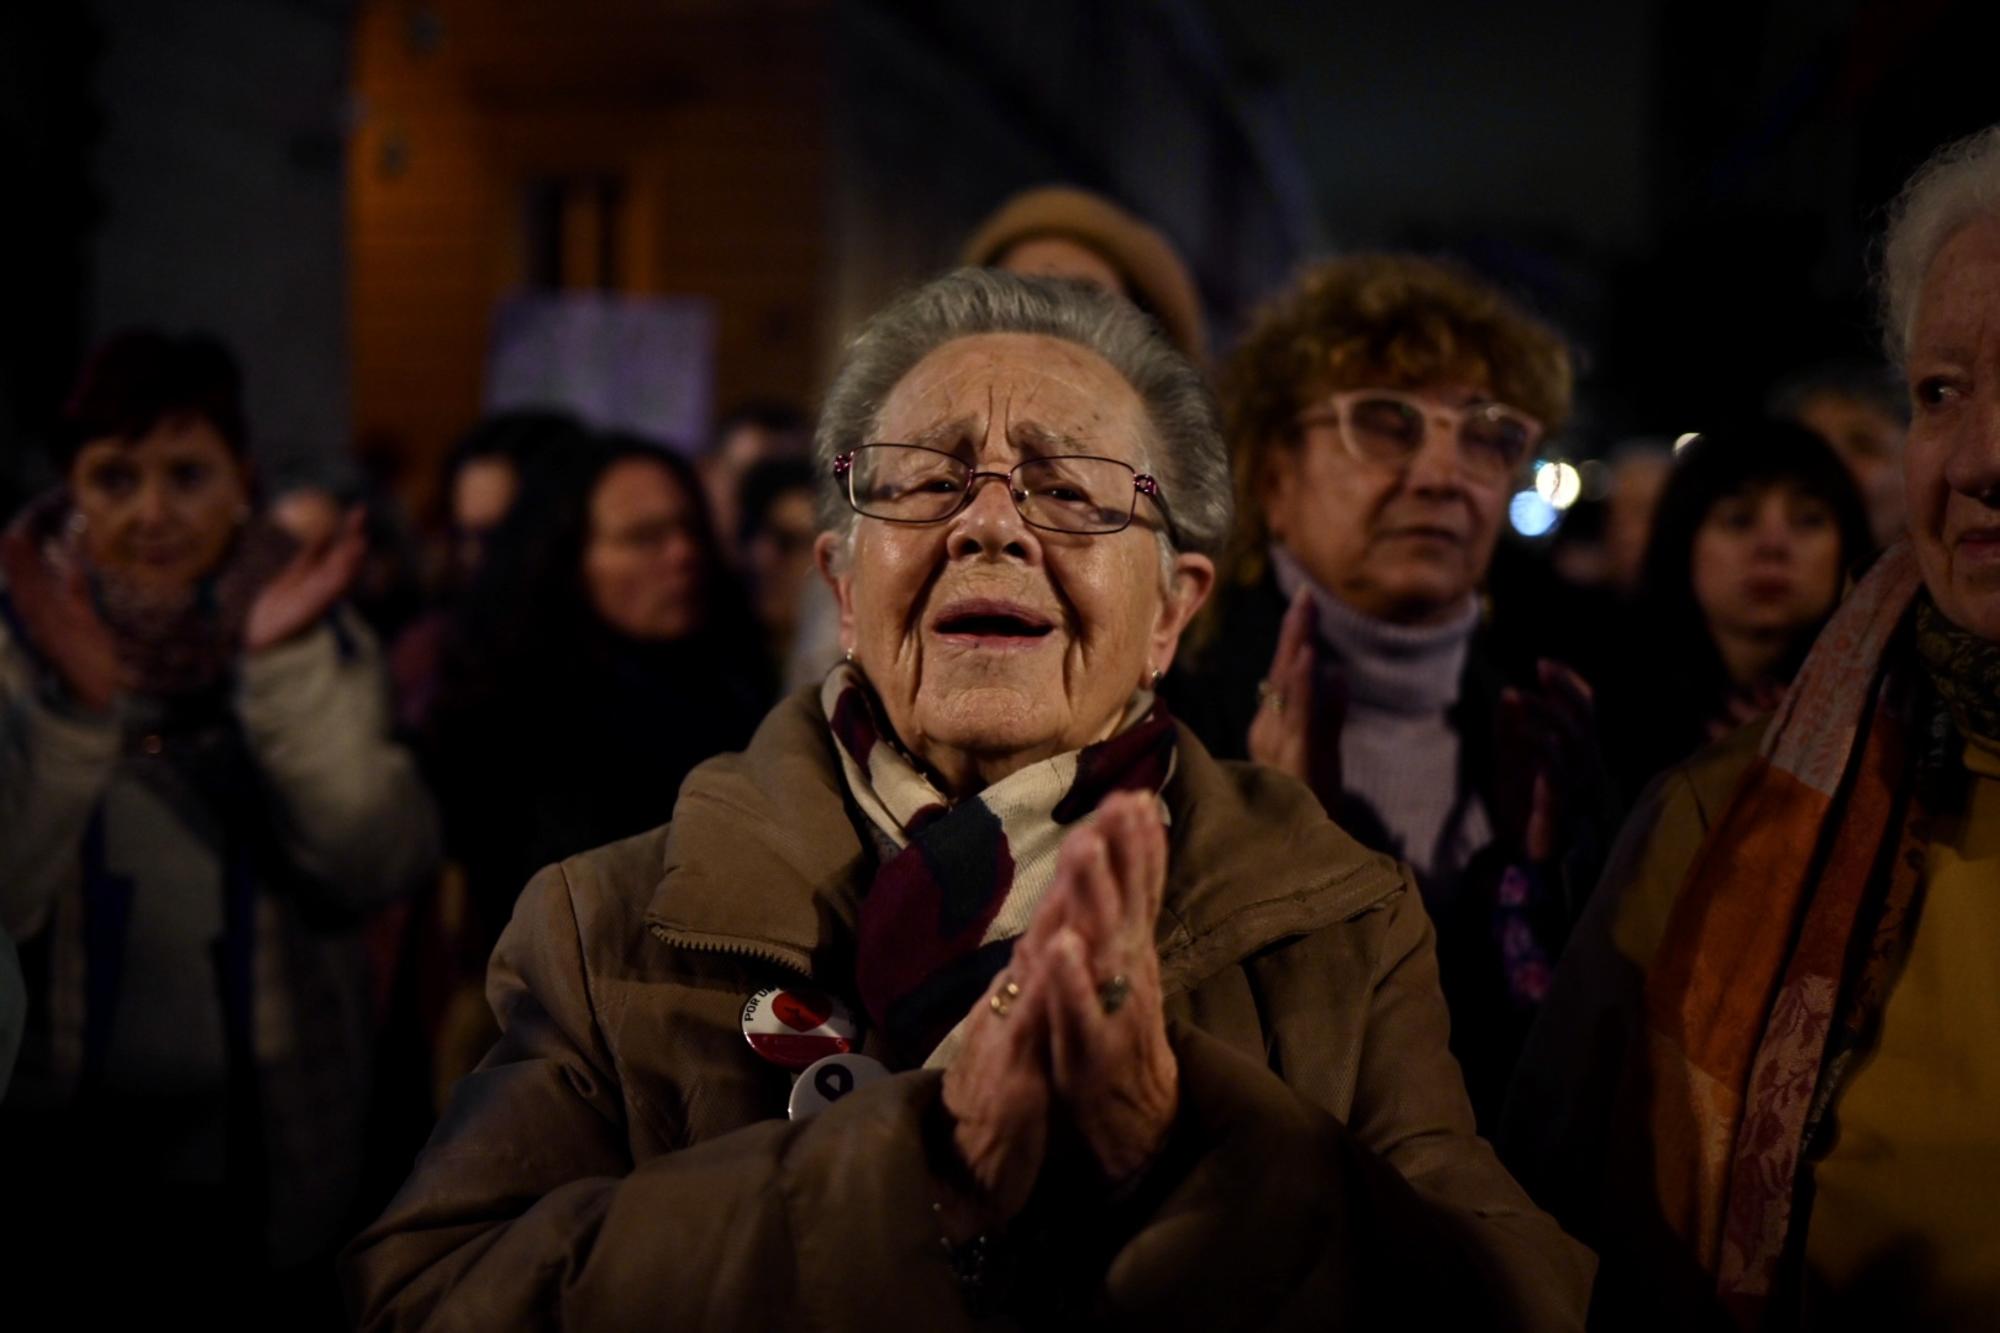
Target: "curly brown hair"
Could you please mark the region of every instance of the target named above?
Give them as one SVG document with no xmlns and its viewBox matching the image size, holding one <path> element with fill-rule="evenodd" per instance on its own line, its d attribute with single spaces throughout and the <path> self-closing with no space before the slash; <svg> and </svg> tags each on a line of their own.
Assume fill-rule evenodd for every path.
<svg viewBox="0 0 2000 1333">
<path fill-rule="evenodd" d="M 1570 408 L 1573 375 L 1564 340 L 1489 283 L 1453 265 L 1407 254 L 1360 254 L 1309 265 L 1281 292 L 1262 306 L 1220 373 L 1220 394 L 1225 434 L 1231 450 L 1238 518 L 1225 566 L 1236 583 L 1252 584 L 1263 576 L 1268 539 L 1258 486 L 1271 450 L 1295 441 L 1294 418 L 1317 398 L 1341 389 L 1378 386 L 1411 389 L 1451 382 L 1477 387 L 1537 418 L 1551 434 L 1559 429 Z"/>
</svg>

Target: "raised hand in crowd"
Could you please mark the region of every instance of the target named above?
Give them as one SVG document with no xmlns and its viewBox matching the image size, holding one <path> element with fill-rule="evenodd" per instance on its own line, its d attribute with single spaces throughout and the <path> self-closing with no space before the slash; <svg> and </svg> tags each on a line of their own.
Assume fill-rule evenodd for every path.
<svg viewBox="0 0 2000 1333">
<path fill-rule="evenodd" d="M 253 652 L 282 643 L 319 621 L 351 587 L 367 554 L 364 510 L 358 506 L 349 511 L 338 529 L 320 542 L 303 547 L 260 590 L 248 610 L 243 633 L 245 650 Z"/>
<path fill-rule="evenodd" d="M 1326 809 L 1338 809 L 1343 788 L 1339 743 L 1342 714 L 1338 693 L 1316 688 L 1315 612 L 1309 587 L 1302 587 L 1292 599 L 1284 616 L 1270 667 L 1260 687 L 1259 705 L 1248 731 L 1247 752 L 1251 759 L 1300 780 L 1313 789 Z"/>
<path fill-rule="evenodd" d="M 131 674 L 119 658 L 114 637 L 93 606 L 86 573 L 72 546 L 55 544 L 47 550 L 18 522 L 0 537 L 0 568 L 12 606 L 35 650 L 58 677 L 71 697 L 89 711 L 104 713 L 131 684 Z"/>
</svg>

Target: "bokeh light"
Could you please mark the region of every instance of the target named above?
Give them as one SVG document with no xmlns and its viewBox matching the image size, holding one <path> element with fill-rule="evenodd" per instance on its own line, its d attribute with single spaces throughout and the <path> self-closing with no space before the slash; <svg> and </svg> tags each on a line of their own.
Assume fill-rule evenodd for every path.
<svg viewBox="0 0 2000 1333">
<path fill-rule="evenodd" d="M 1526 538 L 1542 538 L 1552 533 L 1561 520 L 1561 511 L 1534 490 L 1521 490 L 1514 495 L 1509 506 L 1509 519 L 1516 532 Z"/>
<path fill-rule="evenodd" d="M 1576 504 L 1582 493 L 1582 478 L 1577 468 L 1568 461 L 1544 461 L 1537 468 L 1534 475 L 1534 489 L 1539 498 L 1558 511 L 1567 510 Z"/>
</svg>

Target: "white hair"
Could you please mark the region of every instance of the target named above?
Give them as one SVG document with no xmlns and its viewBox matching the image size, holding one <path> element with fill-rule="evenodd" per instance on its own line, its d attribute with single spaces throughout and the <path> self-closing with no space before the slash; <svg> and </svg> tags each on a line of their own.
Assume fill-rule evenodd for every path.
<svg viewBox="0 0 2000 1333">
<path fill-rule="evenodd" d="M 1911 178 L 1892 205 L 1881 249 L 1878 283 L 1885 348 L 1891 360 L 1899 366 L 1905 362 L 1914 328 L 1917 298 L 1933 262 L 1946 243 L 1967 225 L 1986 218 L 2000 220 L 2000 126 L 1993 126 L 1952 143 L 1937 151 Z"/>
<path fill-rule="evenodd" d="M 883 403 L 906 374 L 933 351 L 960 338 L 996 333 L 1037 333 L 1077 344 L 1107 361 L 1141 398 L 1152 439 L 1141 441 L 1159 478 L 1165 508 L 1181 548 L 1209 554 L 1219 552 L 1231 527 L 1232 487 L 1215 402 L 1200 372 L 1168 342 L 1149 318 L 1130 303 L 1069 281 L 1026 278 L 995 270 L 961 268 L 915 289 L 870 319 L 856 335 L 829 390 L 813 441 L 821 529 L 851 536 L 856 517 L 832 471 L 834 458 L 874 439 Z M 1163 533 L 1163 569 L 1170 558 Z"/>
</svg>

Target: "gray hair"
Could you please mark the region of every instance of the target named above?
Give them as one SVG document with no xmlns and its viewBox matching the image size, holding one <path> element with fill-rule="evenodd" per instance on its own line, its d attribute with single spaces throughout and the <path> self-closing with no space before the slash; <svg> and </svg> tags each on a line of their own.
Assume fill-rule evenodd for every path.
<svg viewBox="0 0 2000 1333">
<path fill-rule="evenodd" d="M 1141 398 L 1152 438 L 1143 442 L 1180 547 L 1213 556 L 1223 548 L 1232 520 L 1232 487 L 1215 401 L 1201 373 L 1167 341 L 1150 319 L 1127 301 L 1072 282 L 1022 277 L 995 270 L 966 268 L 949 273 L 911 291 L 871 318 L 854 337 L 826 398 L 813 442 L 821 529 L 851 535 L 855 516 L 832 470 L 835 456 L 875 440 L 881 408 L 897 384 L 924 358 L 953 340 L 994 333 L 1038 334 L 1063 339 L 1095 353 L 1114 368 Z"/>
<path fill-rule="evenodd" d="M 2000 219 L 2000 126 L 1993 126 L 1951 143 L 1934 154 L 1911 178 L 1891 207 L 1881 252 L 1878 281 L 1885 347 L 1893 363 L 1904 364 L 1914 326 L 1916 300 L 1932 263 L 1945 244 L 1966 225 L 1985 218 Z"/>
</svg>

